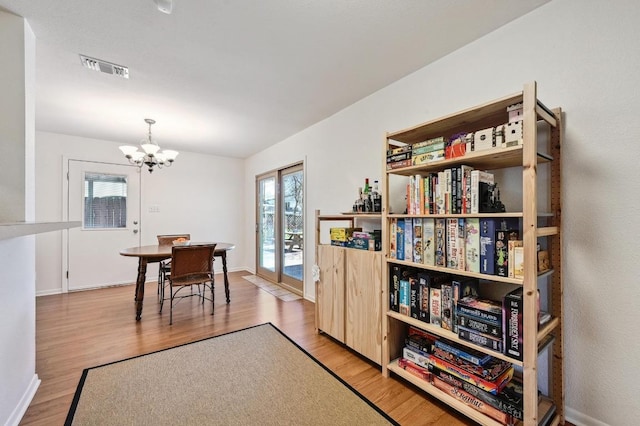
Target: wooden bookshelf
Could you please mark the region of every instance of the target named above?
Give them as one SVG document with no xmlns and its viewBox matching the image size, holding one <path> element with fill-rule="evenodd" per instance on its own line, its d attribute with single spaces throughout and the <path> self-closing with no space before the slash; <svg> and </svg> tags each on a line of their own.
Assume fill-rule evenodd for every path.
<svg viewBox="0 0 640 426">
<path fill-rule="evenodd" d="M 549 424 L 564 424 L 562 263 L 561 184 L 562 110 L 547 108 L 537 97 L 537 83 L 526 83 L 520 92 L 402 130 L 387 134 L 383 146 L 383 178 L 381 182 L 384 203 L 382 216 L 384 261 L 383 306 L 384 317 L 382 322 L 383 348 L 382 372 L 385 376 L 394 375 L 411 383 L 482 425 L 496 425 L 500 423 L 443 392 L 428 382 L 409 373 L 398 366 L 397 359 L 401 356 L 408 327 L 413 326 L 461 345 L 470 347 L 511 363 L 522 371 L 524 394 L 524 419 L 520 424 L 534 426 L 549 413 Z M 452 332 L 391 310 L 389 304 L 389 279 L 391 267 L 396 265 L 452 274 L 457 276 L 477 278 L 484 281 L 523 287 L 524 306 L 524 350 L 522 362 L 507 355 L 482 348 L 460 338 Z M 440 218 L 475 218 L 492 217 L 517 218 L 521 225 L 524 256 L 524 278 L 518 279 L 484 274 L 397 260 L 390 255 L 389 242 L 391 220 L 415 217 Z M 414 215 L 390 214 L 390 176 L 426 175 L 460 165 L 467 165 L 476 169 L 493 170 L 511 168 L 522 174 L 522 211 L 502 213 Z M 470 133 L 491 127 L 499 126 L 508 122 L 507 106 L 523 103 L 522 130 L 522 144 L 507 148 L 497 147 L 481 151 L 467 152 L 464 156 L 398 169 L 386 170 L 386 154 L 388 150 L 442 136 L 446 138 L 458 133 Z M 538 361 L 541 351 L 551 351 L 548 383 L 549 395 L 538 397 Z M 539 285 L 544 285 L 548 291 L 548 309 L 553 319 L 539 328 L 537 314 Z M 537 268 L 537 244 L 542 241 L 550 256 L 553 268 L 539 274 Z M 538 214 L 538 191 L 540 182 L 544 182 L 550 199 L 550 212 Z M 539 179 L 538 164 L 549 163 L 545 169 L 546 179 Z M 538 133 L 538 129 L 546 124 L 550 131 Z M 538 225 L 541 218 L 544 226 Z"/>
</svg>

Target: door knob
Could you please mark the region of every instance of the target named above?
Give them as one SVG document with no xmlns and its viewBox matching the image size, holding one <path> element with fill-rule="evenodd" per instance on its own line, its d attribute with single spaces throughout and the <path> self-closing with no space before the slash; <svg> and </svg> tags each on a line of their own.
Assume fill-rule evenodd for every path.
<svg viewBox="0 0 640 426">
<path fill-rule="evenodd" d="M 138 224 L 138 221 L 133 221 L 133 224 L 136 225 Z"/>
<path fill-rule="evenodd" d="M 136 234 L 140 231 L 138 229 L 134 229 L 133 232 L 135 234 Z"/>
</svg>

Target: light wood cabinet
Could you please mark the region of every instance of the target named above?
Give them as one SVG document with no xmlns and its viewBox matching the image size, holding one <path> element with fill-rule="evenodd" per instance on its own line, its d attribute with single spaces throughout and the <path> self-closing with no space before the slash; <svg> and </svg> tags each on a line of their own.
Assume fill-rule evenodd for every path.
<svg viewBox="0 0 640 426">
<path fill-rule="evenodd" d="M 346 345 L 377 363 L 381 364 L 382 341 L 381 343 L 382 329 L 382 257 L 381 252 L 373 252 L 351 249 L 344 249 L 346 253 L 346 284 L 345 341 Z"/>
<path fill-rule="evenodd" d="M 317 261 L 320 271 L 320 280 L 316 284 L 316 329 L 321 330 L 327 334 L 344 343 L 345 337 L 345 248 L 338 247 L 334 247 L 327 245 L 318 245 L 316 249 Z"/>
<path fill-rule="evenodd" d="M 325 333 L 378 364 L 382 363 L 382 275 L 383 259 L 380 251 L 370 251 L 320 244 L 320 221 L 347 221 L 352 228 L 358 217 L 341 215 L 335 216 L 328 215 L 322 216 L 317 212 L 316 217 L 317 227 L 316 264 L 319 268 L 319 279 L 316 283 L 316 331 Z"/>
<path fill-rule="evenodd" d="M 383 148 L 385 157 L 388 150 L 442 136 L 448 138 L 461 132 L 469 133 L 508 123 L 507 107 L 517 103 L 523 103 L 522 128 L 522 144 L 504 148 L 498 147 L 481 151 L 467 152 L 464 156 L 436 161 L 418 166 L 387 170 L 383 160 L 382 192 L 385 203 L 383 207 L 383 251 L 385 258 L 383 293 L 384 315 L 382 324 L 383 348 L 382 372 L 386 377 L 391 373 L 411 383 L 483 425 L 496 425 L 500 423 L 399 367 L 398 360 L 401 356 L 408 327 L 413 326 L 450 340 L 457 344 L 487 353 L 510 362 L 522 371 L 524 394 L 524 419 L 518 423 L 534 426 L 545 416 L 552 400 L 556 410 L 548 424 L 564 424 L 562 259 L 561 216 L 561 175 L 562 113 L 559 108 L 549 109 L 537 98 L 537 84 L 533 82 L 524 85 L 523 91 L 487 103 L 399 131 L 387 134 Z M 452 332 L 391 310 L 389 306 L 389 275 L 393 265 L 397 265 L 479 279 L 497 283 L 523 287 L 524 298 L 523 330 L 524 342 L 523 360 L 519 361 L 503 354 L 484 349 L 460 338 Z M 391 221 L 412 217 L 451 218 L 516 217 L 520 221 L 524 251 L 524 278 L 501 277 L 392 259 L 389 247 Z M 390 176 L 426 175 L 462 165 L 485 170 L 512 169 L 509 173 L 521 175 L 522 182 L 521 199 L 522 210 L 503 213 L 410 215 L 389 213 Z M 538 370 L 541 350 L 550 341 L 544 352 L 549 360 L 548 399 L 540 398 Z M 548 309 L 553 319 L 543 327 L 538 327 L 538 292 L 541 288 L 548 297 Z M 537 246 L 540 242 L 549 251 L 553 269 L 544 273 L 537 273 Z M 539 191 L 548 194 L 548 200 L 538 202 Z"/>
</svg>

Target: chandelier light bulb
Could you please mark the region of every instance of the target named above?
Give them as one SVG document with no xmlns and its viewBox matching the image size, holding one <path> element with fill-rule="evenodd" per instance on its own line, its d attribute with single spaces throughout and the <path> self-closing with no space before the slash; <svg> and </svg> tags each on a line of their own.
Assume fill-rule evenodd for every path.
<svg viewBox="0 0 640 426">
<path fill-rule="evenodd" d="M 173 162 L 178 155 L 179 154 L 177 151 L 171 150 L 164 150 L 163 152 L 165 156 L 167 161 L 172 162 Z"/>
<path fill-rule="evenodd" d="M 137 152 L 137 147 L 129 145 L 125 146 L 121 146 L 118 148 L 122 151 L 126 158 L 132 158 L 132 157 L 135 152 Z"/>
<path fill-rule="evenodd" d="M 151 131 L 151 125 L 156 123 L 154 119 L 145 119 L 145 122 L 149 125 L 148 138 L 140 142 L 140 152 L 137 147 L 128 145 L 120 146 L 119 148 L 131 164 L 135 164 L 139 167 L 146 165 L 150 173 L 153 172 L 154 167 L 162 168 L 162 166 L 170 167 L 179 153 L 173 150 L 167 150 L 161 151 L 160 147 L 153 141 Z"/>
</svg>

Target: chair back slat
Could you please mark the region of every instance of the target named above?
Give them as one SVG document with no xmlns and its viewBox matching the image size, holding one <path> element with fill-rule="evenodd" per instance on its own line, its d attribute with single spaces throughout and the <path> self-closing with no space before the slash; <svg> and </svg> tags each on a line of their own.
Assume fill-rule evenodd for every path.
<svg viewBox="0 0 640 426">
<path fill-rule="evenodd" d="M 172 245 L 174 240 L 178 239 L 179 238 L 184 238 L 188 240 L 190 240 L 190 234 L 186 233 L 188 234 L 163 234 L 157 235 L 158 243 L 160 245 Z"/>
</svg>

